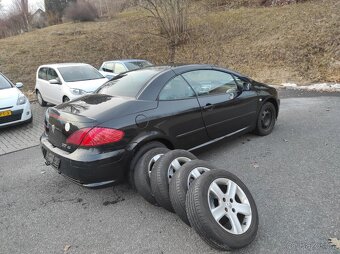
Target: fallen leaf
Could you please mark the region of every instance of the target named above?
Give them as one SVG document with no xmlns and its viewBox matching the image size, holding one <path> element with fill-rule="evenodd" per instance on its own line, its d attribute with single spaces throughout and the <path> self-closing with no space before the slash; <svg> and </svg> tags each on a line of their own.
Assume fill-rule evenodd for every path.
<svg viewBox="0 0 340 254">
<path fill-rule="evenodd" d="M 45 174 L 47 172 L 45 171 L 41 171 L 41 174 Z"/>
<path fill-rule="evenodd" d="M 259 165 L 255 162 L 253 165 L 254 168 L 259 168 Z"/>
<path fill-rule="evenodd" d="M 284 142 L 288 143 L 288 140 L 287 139 L 283 139 L 284 141 Z"/>
<path fill-rule="evenodd" d="M 334 248 L 340 249 L 340 240 L 336 238 L 329 238 L 328 240 L 331 245 L 334 246 L 336 247 Z"/>
<path fill-rule="evenodd" d="M 71 245 L 65 245 L 64 250 L 63 248 L 64 252 L 64 253 L 68 253 L 67 252 L 71 247 Z"/>
</svg>

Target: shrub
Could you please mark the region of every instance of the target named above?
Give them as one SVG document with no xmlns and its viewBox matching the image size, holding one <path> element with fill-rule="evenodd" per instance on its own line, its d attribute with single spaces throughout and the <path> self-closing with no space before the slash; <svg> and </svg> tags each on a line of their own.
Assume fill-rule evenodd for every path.
<svg viewBox="0 0 340 254">
<path fill-rule="evenodd" d="M 98 18 L 98 12 L 97 10 L 91 3 L 87 2 L 76 2 L 65 9 L 65 18 L 70 20 L 83 22 L 88 21 L 93 21 Z"/>
</svg>

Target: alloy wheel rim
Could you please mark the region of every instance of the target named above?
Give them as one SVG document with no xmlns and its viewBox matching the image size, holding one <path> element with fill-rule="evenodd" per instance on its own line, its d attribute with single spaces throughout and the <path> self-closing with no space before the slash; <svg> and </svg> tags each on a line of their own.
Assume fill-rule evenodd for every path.
<svg viewBox="0 0 340 254">
<path fill-rule="evenodd" d="M 245 233 L 249 228 L 251 224 L 252 218 L 252 213 L 250 203 L 246 195 L 242 189 L 233 181 L 229 179 L 225 178 L 218 178 L 212 182 L 208 189 L 208 202 L 211 214 L 215 220 L 222 228 L 228 232 L 233 234 L 238 235 Z"/>
<path fill-rule="evenodd" d="M 190 184 L 196 179 L 200 177 L 203 173 L 210 171 L 210 169 L 205 167 L 197 167 L 195 168 L 189 173 L 187 181 L 187 188 L 189 189 Z"/>
<path fill-rule="evenodd" d="M 271 126 L 273 113 L 272 112 L 269 108 L 267 109 L 265 109 L 262 113 L 261 118 L 261 122 L 262 128 L 267 129 Z"/>
<path fill-rule="evenodd" d="M 149 177 L 150 177 L 152 169 L 157 160 L 163 155 L 165 154 L 158 154 L 154 156 L 153 156 L 149 162 L 148 165 L 148 173 Z"/>
<path fill-rule="evenodd" d="M 186 162 L 191 161 L 191 159 L 186 157 L 177 157 L 171 162 L 168 168 L 168 182 L 170 182 L 170 181 L 175 173 L 175 172 L 179 170 L 181 166 L 185 164 Z"/>
</svg>

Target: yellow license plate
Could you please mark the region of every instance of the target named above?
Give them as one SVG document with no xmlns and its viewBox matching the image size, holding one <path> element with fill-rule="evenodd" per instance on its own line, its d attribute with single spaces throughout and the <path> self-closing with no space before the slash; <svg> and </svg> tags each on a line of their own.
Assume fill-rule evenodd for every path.
<svg viewBox="0 0 340 254">
<path fill-rule="evenodd" d="M 0 112 L 0 117 L 12 116 L 10 115 L 12 115 L 12 111 L 8 110 L 6 111 L 4 111 Z"/>
</svg>

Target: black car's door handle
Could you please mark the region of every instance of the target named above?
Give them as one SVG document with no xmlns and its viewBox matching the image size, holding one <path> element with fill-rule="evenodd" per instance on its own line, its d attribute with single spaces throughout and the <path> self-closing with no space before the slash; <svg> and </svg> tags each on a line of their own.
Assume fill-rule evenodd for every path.
<svg viewBox="0 0 340 254">
<path fill-rule="evenodd" d="M 214 105 L 210 103 L 208 103 L 202 108 L 205 110 L 209 110 L 213 109 Z"/>
</svg>

